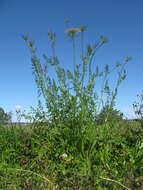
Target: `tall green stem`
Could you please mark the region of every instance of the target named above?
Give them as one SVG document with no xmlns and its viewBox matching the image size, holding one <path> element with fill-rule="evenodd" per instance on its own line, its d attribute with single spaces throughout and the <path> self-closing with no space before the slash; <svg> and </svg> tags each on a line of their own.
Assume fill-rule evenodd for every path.
<svg viewBox="0 0 143 190">
<path fill-rule="evenodd" d="M 75 75 L 76 67 L 75 54 L 75 37 L 73 35 L 72 39 L 73 43 L 73 59 L 74 71 L 74 77 Z"/>
<path fill-rule="evenodd" d="M 84 53 L 84 32 L 82 32 L 81 35 L 81 53 L 83 59 Z"/>
</svg>

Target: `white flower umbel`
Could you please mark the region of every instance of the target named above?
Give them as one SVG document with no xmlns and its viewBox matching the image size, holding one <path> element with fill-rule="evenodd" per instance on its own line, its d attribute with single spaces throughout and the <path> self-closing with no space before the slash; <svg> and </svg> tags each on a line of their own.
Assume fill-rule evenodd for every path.
<svg viewBox="0 0 143 190">
<path fill-rule="evenodd" d="M 61 157 L 62 157 L 63 160 L 69 156 L 65 153 L 63 153 Z"/>
</svg>

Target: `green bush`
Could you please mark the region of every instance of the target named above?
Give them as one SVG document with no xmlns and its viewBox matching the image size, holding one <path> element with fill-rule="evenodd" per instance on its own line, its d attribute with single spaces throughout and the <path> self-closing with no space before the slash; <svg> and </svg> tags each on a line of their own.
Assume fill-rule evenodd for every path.
<svg viewBox="0 0 143 190">
<path fill-rule="evenodd" d="M 0 124 L 7 123 L 11 122 L 11 113 L 5 113 L 4 109 L 0 107 Z"/>
<path fill-rule="evenodd" d="M 119 110 L 115 109 L 112 107 L 111 108 L 107 105 L 104 107 L 103 108 L 98 116 L 97 121 L 99 124 L 104 124 L 106 122 L 111 122 L 109 123 L 114 122 L 112 123 L 117 122 L 118 122 L 122 120 L 123 120 L 123 112 L 122 114 Z"/>
</svg>

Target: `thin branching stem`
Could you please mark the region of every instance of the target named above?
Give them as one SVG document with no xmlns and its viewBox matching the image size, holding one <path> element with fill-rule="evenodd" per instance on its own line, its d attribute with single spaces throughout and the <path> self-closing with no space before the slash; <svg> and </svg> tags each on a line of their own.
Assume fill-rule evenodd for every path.
<svg viewBox="0 0 143 190">
<path fill-rule="evenodd" d="M 73 46 L 73 61 L 74 71 L 74 75 L 75 77 L 76 67 L 76 61 L 75 48 L 75 37 L 74 34 L 72 38 Z"/>
<path fill-rule="evenodd" d="M 113 182 L 121 186 L 125 189 L 128 190 L 132 190 L 118 181 L 108 178 L 104 177 L 100 177 L 101 180 L 105 180 L 108 181 Z"/>
</svg>

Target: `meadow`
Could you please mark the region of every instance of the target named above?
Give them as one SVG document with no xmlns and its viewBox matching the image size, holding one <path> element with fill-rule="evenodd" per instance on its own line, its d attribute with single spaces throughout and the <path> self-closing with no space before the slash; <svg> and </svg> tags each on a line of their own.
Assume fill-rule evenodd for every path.
<svg viewBox="0 0 143 190">
<path fill-rule="evenodd" d="M 68 28 L 65 32 L 71 40 L 73 48 L 73 71 L 69 69 L 65 70 L 62 66 L 56 55 L 55 46 L 55 33 L 49 31 L 48 34 L 52 55 L 48 56 L 44 54 L 45 65 L 41 63 L 41 59 L 37 56 L 37 49 L 27 35 L 22 35 L 26 45 L 30 51 L 34 79 L 37 85 L 39 96 L 42 95 L 45 101 L 47 112 L 43 108 L 40 99 L 38 107 L 33 109 L 31 113 L 23 113 L 22 116 L 26 118 L 31 118 L 32 123 L 24 127 L 14 125 L 6 127 L 2 122 L 0 125 L 0 189 L 5 190 L 23 189 L 28 190 L 59 190 L 68 190 L 72 189 L 91 190 L 143 190 L 143 136 L 142 113 L 142 102 L 138 103 L 134 103 L 135 112 L 141 118 L 137 121 L 130 121 L 123 119 L 123 115 L 120 111 L 115 109 L 115 105 L 119 87 L 126 77 L 126 67 L 131 59 L 128 55 L 123 63 L 118 63 L 112 68 L 105 64 L 105 70 L 101 71 L 97 65 L 94 73 L 92 67 L 96 53 L 107 41 L 104 36 L 100 36 L 99 40 L 94 44 L 88 44 L 85 46 L 84 38 L 86 27 L 82 26 L 78 28 Z M 81 46 L 80 65 L 76 60 L 76 40 L 80 41 Z M 117 78 L 115 88 L 110 88 L 109 77 L 115 71 Z M 101 88 L 100 92 L 96 90 L 96 83 L 97 79 L 101 79 Z M 51 68 L 55 71 L 56 79 L 52 78 L 48 72 Z"/>
</svg>

